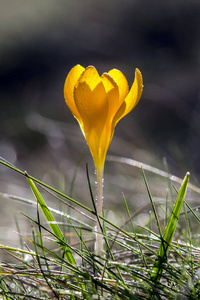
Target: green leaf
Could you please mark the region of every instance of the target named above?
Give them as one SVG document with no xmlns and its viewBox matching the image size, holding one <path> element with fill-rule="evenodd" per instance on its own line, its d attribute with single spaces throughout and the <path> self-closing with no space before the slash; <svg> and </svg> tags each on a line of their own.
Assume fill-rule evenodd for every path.
<svg viewBox="0 0 200 300">
<path fill-rule="evenodd" d="M 57 238 L 57 240 L 62 250 L 64 251 L 67 261 L 73 264 L 76 264 L 75 260 L 71 252 L 69 247 L 66 244 L 66 242 L 64 237 L 52 214 L 46 204 L 42 197 L 33 181 L 29 178 L 28 173 L 27 175 L 27 179 L 33 193 L 43 213 L 43 214 L 47 221 L 49 225 L 49 226 L 53 233 Z M 63 240 L 63 244 L 62 242 Z"/>
<path fill-rule="evenodd" d="M 160 280 L 165 262 L 167 261 L 167 257 L 169 250 L 171 242 L 173 238 L 177 223 L 178 219 L 179 219 L 180 213 L 184 199 L 186 194 L 189 178 L 189 172 L 187 172 L 185 177 L 180 188 L 173 210 L 170 217 L 161 242 L 154 266 L 151 273 L 151 280 L 158 283 Z"/>
</svg>

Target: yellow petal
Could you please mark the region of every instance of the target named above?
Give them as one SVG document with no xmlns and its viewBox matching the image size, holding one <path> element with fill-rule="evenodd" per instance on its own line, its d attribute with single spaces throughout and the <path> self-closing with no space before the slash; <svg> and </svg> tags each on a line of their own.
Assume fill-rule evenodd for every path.
<svg viewBox="0 0 200 300">
<path fill-rule="evenodd" d="M 107 122 L 103 130 L 101 137 L 100 145 L 100 149 L 99 154 L 100 152 L 101 158 L 100 163 L 98 167 L 102 167 L 100 166 L 103 165 L 105 161 L 106 155 L 112 139 L 114 131 L 112 128 L 112 123 L 108 122 Z"/>
<path fill-rule="evenodd" d="M 106 91 L 106 93 L 107 93 L 114 88 L 118 87 L 117 86 L 117 83 L 116 82 L 109 74 L 105 72 L 105 74 L 104 72 L 101 76 L 101 79 L 104 85 L 104 87 Z"/>
<path fill-rule="evenodd" d="M 103 84 L 107 94 L 108 106 L 108 118 L 107 116 L 108 122 L 112 123 L 113 118 L 118 110 L 120 105 L 119 95 L 119 91 L 118 86 L 115 80 L 107 73 L 103 73 L 101 77 Z"/>
<path fill-rule="evenodd" d="M 129 91 L 129 89 L 127 81 L 125 77 L 122 72 L 116 69 L 113 69 L 108 72 L 108 73 L 116 82 L 118 86 L 119 90 L 120 104 L 120 106 L 126 97 Z"/>
<path fill-rule="evenodd" d="M 103 85 L 101 81 L 99 84 L 93 89 L 95 90 L 91 90 L 90 86 L 85 82 L 79 82 L 79 84 L 75 87 L 74 92 L 75 103 L 78 111 L 82 118 L 84 122 L 89 123 L 92 125 L 90 126 L 96 127 L 98 122 L 103 123 L 107 116 L 107 111 L 108 105 L 106 97 L 106 93 Z"/>
<path fill-rule="evenodd" d="M 103 83 L 100 81 L 92 91 L 90 87 L 84 80 L 83 82 L 80 80 L 74 90 L 74 96 L 76 105 L 79 112 L 83 121 L 83 125 L 82 129 L 94 160 L 96 166 L 102 164 L 103 159 L 101 153 L 103 145 L 100 144 L 102 132 L 106 122 L 107 118 L 108 108 L 108 104 L 106 92 Z"/>
<path fill-rule="evenodd" d="M 143 80 L 141 72 L 140 73 L 139 69 L 136 69 L 135 72 L 135 77 L 134 82 L 129 93 L 125 99 L 126 107 L 125 111 L 123 115 L 123 117 L 131 111 L 138 103 L 141 97 L 143 89 Z"/>
<path fill-rule="evenodd" d="M 82 130 L 84 134 L 94 160 L 95 166 L 101 166 L 104 164 L 105 156 L 106 155 L 102 155 L 102 152 L 105 147 L 101 143 L 101 136 L 107 119 L 108 113 L 108 103 L 106 90 L 104 86 L 101 78 L 96 70 L 93 66 L 89 66 L 81 75 L 75 87 L 74 91 L 74 95 L 76 106 L 81 117 L 83 121 Z"/>
<path fill-rule="evenodd" d="M 91 90 L 93 90 L 101 81 L 101 79 L 95 67 L 91 66 L 88 66 L 81 75 L 77 83 L 77 85 L 82 82 L 83 82 L 87 83 Z"/>
<path fill-rule="evenodd" d="M 143 81 L 141 71 L 140 73 L 139 69 L 136 69 L 135 72 L 135 77 L 134 82 L 132 86 L 130 91 L 122 104 L 114 118 L 113 122 L 113 126 L 114 128 L 119 121 L 119 120 L 129 113 L 137 104 L 139 101 L 140 100 L 143 89 Z"/>
<path fill-rule="evenodd" d="M 94 128 L 99 128 L 104 126 L 105 120 L 107 116 L 108 108 L 108 104 L 106 96 L 106 91 L 103 84 L 101 79 L 97 71 L 93 66 L 87 67 L 78 80 L 74 89 L 74 93 L 75 103 L 79 113 L 85 124 L 89 124 Z"/>
<path fill-rule="evenodd" d="M 74 116 L 79 120 L 80 120 L 80 116 L 76 107 L 74 100 L 74 88 L 80 76 L 85 69 L 85 68 L 79 65 L 77 65 L 71 69 L 66 79 L 64 86 L 64 96 L 66 103 Z"/>
</svg>

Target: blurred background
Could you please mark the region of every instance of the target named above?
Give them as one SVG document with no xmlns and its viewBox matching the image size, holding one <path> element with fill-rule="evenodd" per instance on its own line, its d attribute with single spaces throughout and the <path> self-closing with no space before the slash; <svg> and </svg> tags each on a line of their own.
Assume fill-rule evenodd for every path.
<svg viewBox="0 0 200 300">
<path fill-rule="evenodd" d="M 63 87 L 66 76 L 72 67 L 77 64 L 85 66 L 94 65 L 100 74 L 113 68 L 117 68 L 123 72 L 131 86 L 134 79 L 134 71 L 136 67 L 142 72 L 144 81 L 144 91 L 138 106 L 118 124 L 108 154 L 131 158 L 164 170 L 163 158 L 166 159 L 170 173 L 183 178 L 187 171 L 191 171 L 191 182 L 199 186 L 200 174 L 200 41 L 200 0 L 122 0 L 42 0 L 8 0 L 0 2 L 0 156 L 35 177 L 73 196 L 77 200 L 91 205 L 85 169 L 88 162 L 92 185 L 95 191 L 94 167 L 89 151 L 77 123 L 66 106 L 63 95 Z M 105 196 L 104 205 L 112 217 L 113 211 L 119 215 L 123 201 L 120 192 L 124 192 L 131 209 L 149 202 L 140 169 L 108 161 L 105 168 Z M 0 197 L 0 240 L 9 242 L 16 224 L 13 216 L 17 215 L 17 220 L 25 219 L 18 212 L 19 210 L 34 215 L 36 210 L 27 205 Z M 0 165 L 0 192 L 33 199 L 25 178 L 2 165 Z M 165 196 L 167 186 L 166 179 L 147 173 L 153 195 L 159 197 Z M 82 156 L 72 195 L 71 184 L 79 161 Z M 56 207 L 56 201 L 48 198 L 52 206 Z M 198 200 L 195 196 L 191 196 L 191 200 Z M 27 231 L 25 225 L 23 233 Z"/>
</svg>

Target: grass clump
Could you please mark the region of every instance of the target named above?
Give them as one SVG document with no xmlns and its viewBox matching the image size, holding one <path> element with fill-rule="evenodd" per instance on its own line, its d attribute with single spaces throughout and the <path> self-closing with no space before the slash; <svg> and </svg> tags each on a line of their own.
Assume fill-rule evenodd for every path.
<svg viewBox="0 0 200 300">
<path fill-rule="evenodd" d="M 23 216 L 30 222 L 31 235 L 27 237 L 20 234 L 20 223 L 18 228 L 21 246 L 15 247 L 0 244 L 0 250 L 9 257 L 11 262 L 1 261 L 0 270 L 0 291 L 1 299 L 199 299 L 200 295 L 199 288 L 200 265 L 199 261 L 200 249 L 192 231 L 191 216 L 195 222 L 199 223 L 200 219 L 197 211 L 192 208 L 187 201 L 186 191 L 189 186 L 189 172 L 184 178 L 179 189 L 173 191 L 176 199 L 173 208 L 169 208 L 164 201 L 156 201 L 152 195 L 143 168 L 142 172 L 147 192 L 152 208 L 153 214 L 150 214 L 145 226 L 139 226 L 135 223 L 125 197 L 123 195 L 124 209 L 127 215 L 127 221 L 123 224 L 114 223 L 104 215 L 98 217 L 88 174 L 87 175 L 93 209 L 83 204 L 11 165 L 1 158 L 1 164 L 22 175 L 27 180 L 36 201 L 2 193 L 1 197 L 26 204 L 36 208 L 36 219 L 22 212 Z M 96 217 L 101 220 L 102 226 L 100 227 L 104 242 L 104 253 L 101 257 L 94 252 L 95 228 Z M 44 200 L 50 195 L 60 207 L 60 202 L 64 205 L 62 210 L 50 208 Z M 179 229 L 179 218 L 181 214 L 184 216 L 185 230 Z M 139 218 L 145 207 L 134 213 Z"/>
</svg>

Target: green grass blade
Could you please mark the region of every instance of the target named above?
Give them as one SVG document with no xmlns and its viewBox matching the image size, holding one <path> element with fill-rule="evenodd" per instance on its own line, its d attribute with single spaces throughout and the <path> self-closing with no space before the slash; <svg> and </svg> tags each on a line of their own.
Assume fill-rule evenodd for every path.
<svg viewBox="0 0 200 300">
<path fill-rule="evenodd" d="M 44 183 L 23 171 L 22 171 L 4 160 L 1 156 L 0 158 L 0 164 L 1 164 L 7 167 L 24 176 L 29 178 L 30 179 L 34 182 L 35 182 L 40 185 L 44 188 L 45 188 L 68 200 L 74 204 L 77 205 L 87 211 L 93 214 L 94 215 L 96 215 L 96 213 L 91 209 L 77 201 L 71 198 L 63 193 L 48 185 Z"/>
<path fill-rule="evenodd" d="M 169 178 L 171 181 L 176 182 L 181 184 L 182 183 L 182 179 L 174 175 L 160 169 L 154 167 L 150 165 L 125 157 L 120 157 L 112 155 L 107 155 L 106 160 L 110 161 L 117 162 L 135 167 L 141 169 L 141 168 L 146 171 L 153 173 L 165 178 Z M 189 182 L 188 187 L 190 189 L 199 194 L 200 194 L 200 188 L 199 188 L 194 185 L 190 183 Z M 7 165 L 5 163 L 0 161 L 0 163 Z"/>
<path fill-rule="evenodd" d="M 41 209 L 48 223 L 50 228 L 56 237 L 58 237 L 58 243 L 59 241 L 60 246 L 65 253 L 66 258 L 70 263 L 75 264 L 76 264 L 75 260 L 69 248 L 61 244 L 60 244 L 60 240 L 62 240 L 64 241 L 65 239 L 63 235 L 52 214 L 48 208 L 45 202 L 42 197 L 33 181 L 27 175 L 27 179 L 33 193 L 35 197 L 38 202 Z"/>
<path fill-rule="evenodd" d="M 193 208 L 186 202 L 185 203 L 185 204 L 189 210 L 189 212 L 193 213 L 192 214 L 199 223 L 200 223 L 200 219 L 196 213 L 195 212 Z"/>
<path fill-rule="evenodd" d="M 164 263 L 166 262 L 171 242 L 173 238 L 177 223 L 178 219 L 179 219 L 180 213 L 184 199 L 186 194 L 189 178 L 190 173 L 186 173 L 186 175 L 183 181 L 181 186 L 172 212 L 168 223 L 163 236 L 159 249 L 154 266 L 152 270 L 151 277 L 152 281 L 159 283 L 162 273 Z"/>
<path fill-rule="evenodd" d="M 145 183 L 149 197 L 149 198 L 151 202 L 155 218 L 157 225 L 160 235 L 160 237 L 162 237 L 162 233 L 160 224 L 158 216 L 154 203 L 149 187 L 147 181 L 143 168 L 140 169 L 142 169 L 142 173 Z"/>
<path fill-rule="evenodd" d="M 123 194 L 123 198 L 125 205 L 129 218 L 132 229 L 132 231 L 136 239 L 137 239 L 136 231 L 135 230 L 132 219 L 131 220 L 131 215 L 129 209 L 125 196 Z M 144 263 L 144 265 L 146 268 L 147 269 L 148 269 L 147 266 L 146 260 L 144 254 L 143 256 L 142 248 L 140 244 L 138 244 L 138 247 L 141 254 L 141 257 Z"/>
</svg>

